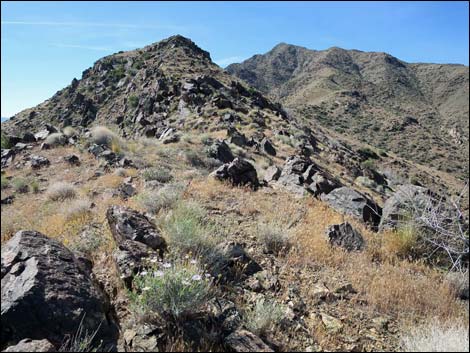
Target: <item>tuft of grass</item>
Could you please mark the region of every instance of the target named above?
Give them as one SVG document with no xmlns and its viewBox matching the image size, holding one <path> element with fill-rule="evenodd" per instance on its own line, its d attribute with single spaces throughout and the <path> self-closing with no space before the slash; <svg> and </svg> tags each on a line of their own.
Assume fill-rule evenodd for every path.
<svg viewBox="0 0 470 353">
<path fill-rule="evenodd" d="M 74 137 L 78 135 L 78 131 L 74 128 L 70 126 L 68 126 L 64 128 L 62 132 L 65 136 L 71 138 L 69 137 Z"/>
<path fill-rule="evenodd" d="M 136 201 L 145 208 L 148 212 L 156 214 L 162 209 L 168 209 L 174 206 L 181 196 L 182 191 L 182 187 L 178 184 L 169 184 L 156 191 L 145 191 L 140 194 L 136 197 Z"/>
<path fill-rule="evenodd" d="M 65 145 L 67 141 L 67 139 L 65 135 L 61 133 L 57 132 L 58 133 L 53 133 L 47 136 L 46 140 L 45 138 L 45 143 L 52 147 Z"/>
<path fill-rule="evenodd" d="M 145 169 L 142 173 L 142 176 L 145 181 L 157 181 L 162 183 L 166 183 L 172 180 L 173 178 L 170 171 L 167 169 L 163 168 L 151 167 L 153 168 L 149 168 Z"/>
<path fill-rule="evenodd" d="M 10 182 L 6 176 L 2 174 L 1 177 L 1 188 L 2 190 L 8 188 L 10 186 Z"/>
<path fill-rule="evenodd" d="M 411 224 L 407 224 L 400 227 L 394 231 L 387 234 L 384 238 L 384 247 L 388 253 L 393 254 L 401 258 L 414 258 L 417 251 L 418 244 L 419 238 L 419 233 Z"/>
<path fill-rule="evenodd" d="M 63 343 L 59 349 L 59 352 L 96 352 L 101 351 L 101 343 L 96 345 L 95 338 L 101 327 L 101 323 L 95 330 L 90 332 L 89 330 L 85 329 L 83 323 L 85 318 L 84 314 L 77 330 L 72 336 L 65 339 Z"/>
<path fill-rule="evenodd" d="M 11 182 L 11 184 L 14 190 L 19 193 L 27 193 L 29 190 L 29 180 L 25 178 L 17 177 L 18 178 L 14 178 Z"/>
<path fill-rule="evenodd" d="M 58 182 L 49 186 L 49 187 L 46 194 L 48 199 L 52 201 L 62 201 L 75 198 L 77 194 L 76 190 L 74 186 L 68 183 L 64 182 Z"/>
<path fill-rule="evenodd" d="M 465 325 L 454 323 L 441 323 L 435 320 L 426 325 L 413 328 L 407 332 L 407 334 L 402 337 L 402 344 L 404 351 L 411 352 L 468 352 L 469 348 L 469 336 L 468 321 Z"/>
<path fill-rule="evenodd" d="M 39 184 L 37 180 L 32 180 L 30 184 L 31 189 L 33 193 L 38 193 L 39 191 Z"/>
<path fill-rule="evenodd" d="M 91 204 L 89 200 L 83 199 L 77 199 L 72 202 L 64 207 L 63 211 L 62 211 L 64 215 L 67 222 L 77 218 L 86 216 L 91 213 Z"/>
<path fill-rule="evenodd" d="M 281 252 L 287 252 L 292 246 L 289 234 L 287 230 L 275 223 L 268 224 L 264 223 L 259 225 L 257 231 L 257 235 L 258 239 L 262 242 L 264 246 L 266 251 L 278 254 Z"/>
<path fill-rule="evenodd" d="M 247 329 L 256 334 L 261 336 L 265 335 L 268 331 L 273 329 L 281 320 L 284 316 L 284 311 L 281 305 L 277 304 L 275 301 L 271 301 L 263 299 L 257 300 L 254 306 L 245 313 L 244 322 Z"/>
<path fill-rule="evenodd" d="M 213 237 L 211 228 L 205 223 L 206 215 L 205 209 L 195 202 L 179 202 L 176 207 L 163 223 L 163 228 L 170 242 L 182 252 L 197 254 L 202 256 L 207 254 L 215 245 L 216 238 Z"/>
<path fill-rule="evenodd" d="M 171 319 L 178 323 L 182 323 L 186 319 L 199 312 L 213 296 L 212 281 L 197 264 L 189 262 L 182 262 L 173 264 L 163 264 L 143 272 L 135 276 L 133 283 L 133 290 L 129 294 L 134 311 L 142 317 L 150 320 L 159 316 L 165 319 Z"/>
<path fill-rule="evenodd" d="M 136 108 L 138 106 L 139 102 L 139 98 L 135 95 L 131 95 L 130 97 L 129 95 L 128 101 L 129 105 L 133 108 Z"/>
<path fill-rule="evenodd" d="M 11 147 L 11 145 L 8 137 L 2 132 L 1 133 L 1 137 L 0 141 L 1 149 L 7 149 Z"/>
</svg>

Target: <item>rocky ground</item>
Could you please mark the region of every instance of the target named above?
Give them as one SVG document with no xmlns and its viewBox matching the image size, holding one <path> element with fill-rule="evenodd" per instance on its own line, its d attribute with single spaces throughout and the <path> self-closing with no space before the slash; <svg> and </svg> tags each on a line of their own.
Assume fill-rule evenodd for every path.
<svg viewBox="0 0 470 353">
<path fill-rule="evenodd" d="M 209 55 L 184 37 L 174 37 L 138 51 L 118 54 L 101 60 L 69 87 L 41 105 L 22 113 L 6 124 L 2 123 L 1 258 L 2 286 L 1 349 L 9 351 L 85 351 L 93 349 L 108 351 L 395 351 L 402 349 L 401 337 L 411 329 L 432 321 L 462 323 L 468 321 L 468 276 L 457 273 L 451 281 L 448 258 L 439 252 L 429 257 L 412 231 L 407 233 L 399 224 L 408 196 L 427 205 L 439 195 L 455 201 L 458 188 L 453 189 L 437 172 L 363 145 L 353 145 L 321 128 L 311 129 L 285 114 L 281 107 L 211 64 Z M 106 86 L 115 75 L 119 76 L 104 101 L 85 85 Z M 110 66 L 122 58 L 128 63 L 119 75 Z M 464 208 L 457 223 L 468 230 Z M 410 184 L 409 170 L 421 178 Z M 468 258 L 462 257 L 460 264 L 468 266 Z M 175 56 L 179 65 L 168 65 Z"/>
</svg>

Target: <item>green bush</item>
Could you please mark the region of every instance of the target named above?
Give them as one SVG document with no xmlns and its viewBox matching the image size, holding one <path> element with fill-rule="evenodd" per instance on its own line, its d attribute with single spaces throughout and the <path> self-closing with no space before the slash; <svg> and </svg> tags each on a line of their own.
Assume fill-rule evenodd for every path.
<svg viewBox="0 0 470 353">
<path fill-rule="evenodd" d="M 282 306 L 273 301 L 269 301 L 264 299 L 260 299 L 256 302 L 255 306 L 246 312 L 244 317 L 245 325 L 250 331 L 258 335 L 264 335 L 271 329 L 280 322 L 280 321 L 284 316 L 284 311 Z"/>
<path fill-rule="evenodd" d="M 376 168 L 376 164 L 374 160 L 370 159 L 367 160 L 361 163 L 361 167 L 365 169 L 374 170 Z"/>
<path fill-rule="evenodd" d="M 11 183 L 15 191 L 21 193 L 25 193 L 29 191 L 29 180 L 25 178 L 23 178 L 17 177 L 19 178 L 14 178 Z"/>
<path fill-rule="evenodd" d="M 139 102 L 139 98 L 137 96 L 133 95 L 131 95 L 130 97 L 129 95 L 128 101 L 129 105 L 133 108 L 136 108 L 138 106 Z"/>
<path fill-rule="evenodd" d="M 8 188 L 10 186 L 10 182 L 9 181 L 5 175 L 1 175 L 1 188 L 2 190 Z"/>
<path fill-rule="evenodd" d="M 7 149 L 11 147 L 10 142 L 7 136 L 2 132 L 1 135 L 1 148 L 3 149 Z"/>
<path fill-rule="evenodd" d="M 197 313 L 213 297 L 212 280 L 195 264 L 188 262 L 189 263 L 165 264 L 157 266 L 150 270 L 144 271 L 135 276 L 133 283 L 133 291 L 129 294 L 134 311 L 146 318 L 162 317 L 165 319 L 172 319 L 178 322 L 182 322 L 187 318 Z"/>
<path fill-rule="evenodd" d="M 169 184 L 160 189 L 156 191 L 145 191 L 140 194 L 136 197 L 136 201 L 144 207 L 148 212 L 156 214 L 162 209 L 167 209 L 173 207 L 176 203 L 180 197 L 183 189 L 181 185 L 177 184 Z"/>
</svg>

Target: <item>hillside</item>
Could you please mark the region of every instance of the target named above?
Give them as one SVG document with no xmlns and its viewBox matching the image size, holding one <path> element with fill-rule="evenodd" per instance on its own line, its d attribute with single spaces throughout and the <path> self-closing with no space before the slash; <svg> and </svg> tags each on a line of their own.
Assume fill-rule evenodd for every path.
<svg viewBox="0 0 470 353">
<path fill-rule="evenodd" d="M 468 176 L 469 86 L 469 71 L 467 66 L 459 65 L 424 64 L 409 64 L 385 53 L 348 50 L 335 47 L 323 51 L 311 50 L 297 46 L 281 43 L 264 55 L 256 55 L 240 64 L 229 65 L 226 70 L 280 102 L 296 116 L 313 126 L 317 123 L 341 133 L 414 161 L 460 177 Z"/>
<path fill-rule="evenodd" d="M 468 323 L 468 204 L 462 180 L 381 150 L 287 113 L 280 103 L 216 66 L 208 53 L 187 38 L 175 36 L 134 51 L 117 53 L 100 59 L 78 79 L 46 101 L 2 122 L 1 177 L 2 302 L 0 351 L 121 351 L 125 352 L 180 351 L 401 351 L 406 338 L 432 323 L 434 328 L 451 321 L 459 325 Z M 281 66 L 283 78 L 289 76 L 289 65 Z M 450 106 L 443 104 L 443 111 L 450 112 Z M 434 92 L 437 101 L 444 92 Z"/>
</svg>

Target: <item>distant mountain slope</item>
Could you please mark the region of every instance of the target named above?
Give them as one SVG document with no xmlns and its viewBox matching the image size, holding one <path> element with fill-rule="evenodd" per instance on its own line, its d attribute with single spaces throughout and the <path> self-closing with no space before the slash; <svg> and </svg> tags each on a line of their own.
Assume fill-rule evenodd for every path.
<svg viewBox="0 0 470 353">
<path fill-rule="evenodd" d="M 264 55 L 256 55 L 242 63 L 229 65 L 226 70 L 274 98 L 278 100 L 297 117 L 313 124 L 318 122 L 337 131 L 381 148 L 392 151 L 404 157 L 461 176 L 468 175 L 469 101 L 469 68 L 463 65 L 409 64 L 385 53 L 346 50 L 334 47 L 323 51 L 310 50 L 302 47 L 281 43 Z"/>
</svg>

